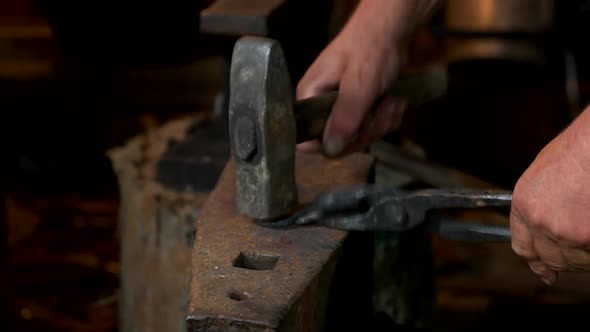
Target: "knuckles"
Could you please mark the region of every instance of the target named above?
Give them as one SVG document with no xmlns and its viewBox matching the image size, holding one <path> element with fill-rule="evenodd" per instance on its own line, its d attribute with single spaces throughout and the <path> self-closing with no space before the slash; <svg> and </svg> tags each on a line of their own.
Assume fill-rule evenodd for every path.
<svg viewBox="0 0 590 332">
<path fill-rule="evenodd" d="M 516 185 L 513 192 L 512 208 L 518 215 L 520 221 L 532 228 L 539 229 L 545 229 L 549 226 L 548 219 L 550 212 L 548 209 L 551 204 L 545 204 L 542 195 L 532 191 L 530 183 L 527 178 L 521 178 Z"/>
<path fill-rule="evenodd" d="M 565 243 L 576 246 L 587 246 L 590 242 L 590 223 L 586 220 L 581 220 L 579 213 L 570 210 L 575 208 L 567 202 L 559 202 L 565 199 L 563 194 L 555 193 L 551 189 L 541 192 L 531 189 L 536 187 L 530 183 L 526 177 L 522 177 L 517 183 L 514 189 L 513 194 L 512 208 L 515 214 L 518 214 L 518 219 L 530 228 L 548 235 L 558 243 Z"/>
</svg>

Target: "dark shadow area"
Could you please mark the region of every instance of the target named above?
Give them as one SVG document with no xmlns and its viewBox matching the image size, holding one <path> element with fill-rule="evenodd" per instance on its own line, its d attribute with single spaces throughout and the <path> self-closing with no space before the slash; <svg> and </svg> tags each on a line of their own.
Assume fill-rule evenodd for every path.
<svg viewBox="0 0 590 332">
<path fill-rule="evenodd" d="M 215 113 L 225 117 L 228 65 L 233 37 L 200 36 L 198 12 L 213 1 L 177 1 L 150 5 L 138 2 L 37 0 L 0 6 L 0 107 L 3 116 L 0 126 L 0 192 L 5 203 L 0 205 L 0 213 L 7 221 L 0 224 L 0 259 L 0 318 L 2 331 L 60 331 L 119 332 L 120 256 L 120 185 L 107 152 L 176 119 Z M 498 186 L 510 188 L 542 148 L 571 121 L 571 101 L 567 96 L 564 50 L 572 53 L 576 62 L 580 106 L 590 101 L 590 48 L 586 42 L 590 13 L 587 0 L 556 6 L 556 28 L 541 40 L 548 61 L 542 64 L 502 59 L 477 59 L 453 62 L 449 67 L 449 89 L 443 98 L 407 112 L 400 132 L 392 136 L 408 138 L 418 145 L 431 161 L 461 170 Z M 510 326 L 565 328 L 583 325 L 590 298 L 588 275 L 566 275 L 553 289 L 543 285 L 513 253 L 508 245 L 465 245 L 435 238 L 431 249 L 435 264 L 420 270 L 411 263 L 423 254 L 393 246 L 401 267 L 429 274 L 417 280 L 429 284 L 403 296 L 432 297 L 436 305 L 431 331 L 498 331 Z M 384 313 L 372 314 L 370 291 L 378 279 L 369 274 L 373 263 L 362 259 L 373 255 L 373 236 L 355 234 L 343 248 L 350 260 L 337 265 L 328 312 L 330 331 L 361 330 L 370 326 L 376 331 L 417 331 L 394 323 Z M 211 190 L 230 153 L 226 123 L 213 120 L 208 126 L 192 129 L 186 141 L 170 141 L 155 173 L 144 176 L 155 178 L 170 191 Z M 326 26 L 320 24 L 333 8 L 330 2 L 307 1 L 284 7 L 271 22 L 276 37 L 283 40 L 295 84 L 329 39 Z M 273 271 L 282 257 L 245 250 L 229 263 L 254 273 Z M 250 294 L 232 290 L 226 295 L 239 303 L 248 299 Z M 366 304 L 367 311 L 356 312 L 345 305 L 349 301 Z M 433 36 L 445 39 L 449 32 L 436 27 Z M 187 243 L 192 244 L 194 233 L 186 232 Z M 435 55 L 423 52 L 420 59 Z"/>
</svg>

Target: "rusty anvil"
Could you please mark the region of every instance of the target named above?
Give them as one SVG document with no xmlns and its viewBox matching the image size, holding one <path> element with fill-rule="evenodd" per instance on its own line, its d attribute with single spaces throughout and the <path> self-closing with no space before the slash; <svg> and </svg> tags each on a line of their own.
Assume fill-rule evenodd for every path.
<svg viewBox="0 0 590 332">
<path fill-rule="evenodd" d="M 361 311 L 371 307 L 371 298 L 367 299 L 364 285 L 370 285 L 372 264 L 368 255 L 346 231 L 321 227 L 314 228 L 274 229 L 260 226 L 253 219 L 268 219 L 288 213 L 294 206 L 310 204 L 319 194 L 344 186 L 365 184 L 368 180 L 374 158 L 367 154 L 358 153 L 335 160 L 325 158 L 321 154 L 295 153 L 296 142 L 319 136 L 337 94 L 331 93 L 307 100 L 294 101 L 290 79 L 282 49 L 277 41 L 265 38 L 243 37 L 235 45 L 231 67 L 230 136 L 232 156 L 195 222 L 195 243 L 193 249 L 192 272 L 186 318 L 188 331 L 323 331 L 328 320 L 351 328 L 355 323 L 337 318 L 344 314 L 359 319 L 358 325 L 366 326 Z M 410 106 L 434 99 L 442 94 L 446 87 L 446 70 L 436 66 L 412 76 L 405 76 L 392 93 L 408 97 Z M 339 274 L 354 281 L 354 288 L 345 282 L 340 290 L 336 285 Z M 354 255 L 346 254 L 347 248 L 353 248 Z M 336 304 L 328 304 L 328 298 Z M 333 316 L 330 310 L 338 310 Z"/>
<path fill-rule="evenodd" d="M 307 99 L 294 102 L 292 84 L 283 50 L 278 41 L 267 38 L 246 36 L 239 39 L 235 44 L 232 58 L 230 78 L 229 124 L 231 151 L 236 165 L 237 207 L 239 212 L 257 220 L 270 220 L 282 217 L 293 211 L 299 204 L 295 176 L 295 148 L 297 143 L 320 137 L 338 94 L 334 91 Z M 447 78 L 445 68 L 441 66 L 435 66 L 402 77 L 387 94 L 403 98 L 410 108 L 444 95 L 447 85 Z"/>
</svg>

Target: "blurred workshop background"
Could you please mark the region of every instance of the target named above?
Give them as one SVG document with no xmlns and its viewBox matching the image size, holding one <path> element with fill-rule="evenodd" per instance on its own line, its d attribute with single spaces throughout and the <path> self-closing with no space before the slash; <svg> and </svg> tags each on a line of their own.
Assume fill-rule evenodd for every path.
<svg viewBox="0 0 590 332">
<path fill-rule="evenodd" d="M 233 39 L 253 29 L 273 29 L 285 46 L 295 80 L 337 31 L 355 5 L 355 0 L 292 1 L 280 14 L 289 19 L 271 20 L 267 28 L 252 24 L 224 29 L 222 15 L 261 18 L 284 1 L 210 0 L 141 1 L 3 0 L 0 4 L 0 142 L 1 239 L 0 331 L 70 331 L 103 332 L 123 331 L 121 320 L 130 326 L 137 317 L 121 317 L 122 277 L 120 221 L 124 191 L 114 161 L 132 140 L 154 132 L 179 118 L 224 115 L 227 98 L 226 74 Z M 590 56 L 586 31 L 590 31 L 590 1 L 507 0 L 449 0 L 428 26 L 419 32 L 413 46 L 411 62 L 441 61 L 449 65 L 449 91 L 442 99 L 408 115 L 401 130 L 430 161 L 456 168 L 501 187 L 510 188 L 538 151 L 590 101 Z M 437 279 L 438 326 L 443 330 L 498 330 L 517 323 L 562 327 L 562 323 L 583 325 L 590 303 L 590 283 L 587 275 L 571 275 L 553 289 L 535 279 L 506 245 L 465 245 L 437 239 L 434 243 Z M 228 155 L 225 144 L 220 144 L 219 157 L 223 161 Z M 191 251 L 189 240 L 184 252 Z"/>
</svg>

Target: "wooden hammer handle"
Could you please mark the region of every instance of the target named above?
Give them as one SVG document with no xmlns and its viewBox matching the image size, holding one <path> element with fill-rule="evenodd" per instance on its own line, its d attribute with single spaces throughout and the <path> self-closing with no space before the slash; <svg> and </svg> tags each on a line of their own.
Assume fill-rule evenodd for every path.
<svg viewBox="0 0 590 332">
<path fill-rule="evenodd" d="M 385 95 L 404 99 L 408 108 L 415 107 L 439 98 L 446 92 L 448 83 L 446 67 L 442 65 L 434 65 L 415 73 L 400 78 L 390 90 Z M 338 91 L 332 91 L 316 96 L 296 101 L 294 107 L 294 113 L 297 129 L 297 143 L 299 143 L 311 140 L 321 138 L 324 129 L 338 95 Z"/>
</svg>

